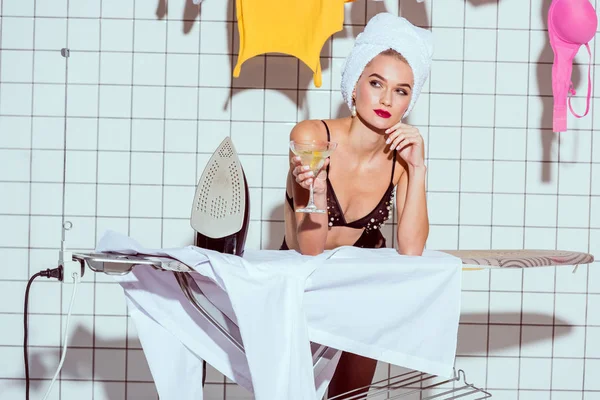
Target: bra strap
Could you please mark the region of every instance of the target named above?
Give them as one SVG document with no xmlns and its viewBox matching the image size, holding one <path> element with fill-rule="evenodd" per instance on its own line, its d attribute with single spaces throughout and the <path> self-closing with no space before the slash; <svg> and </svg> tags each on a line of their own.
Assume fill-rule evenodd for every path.
<svg viewBox="0 0 600 400">
<path fill-rule="evenodd" d="M 330 141 L 330 132 L 328 126 L 324 120 L 321 120 L 321 121 L 325 126 L 327 134 L 327 141 Z"/>
<path fill-rule="evenodd" d="M 393 163 L 392 168 L 390 182 L 391 183 L 393 184 L 394 173 L 395 169 L 396 161 L 397 152 L 395 149 L 394 152 Z"/>
<path fill-rule="evenodd" d="M 575 95 L 576 93 L 572 82 L 570 83 L 569 90 L 568 102 L 569 108 L 572 114 L 577 118 L 581 118 L 587 115 L 589 111 L 590 105 L 590 101 L 592 88 L 591 75 L 590 68 L 591 70 L 591 52 L 588 42 L 585 45 L 589 55 L 590 56 L 588 66 L 588 86 L 586 102 L 586 106 L 585 113 L 582 115 L 577 114 L 573 109 L 571 103 L 571 97 Z"/>
<path fill-rule="evenodd" d="M 329 143 L 330 139 L 330 132 L 329 128 L 327 124 L 324 120 L 321 120 L 321 121 L 325 126 L 327 134 L 327 140 Z M 326 167 L 326 171 L 329 175 L 329 163 L 328 166 Z M 329 181 L 329 177 L 327 175 L 327 181 Z"/>
</svg>

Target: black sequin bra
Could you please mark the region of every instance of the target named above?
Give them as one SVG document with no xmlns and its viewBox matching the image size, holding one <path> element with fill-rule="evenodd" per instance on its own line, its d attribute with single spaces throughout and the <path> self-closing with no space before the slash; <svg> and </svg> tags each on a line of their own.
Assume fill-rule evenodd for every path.
<svg viewBox="0 0 600 400">
<path fill-rule="evenodd" d="M 396 152 L 392 164 L 390 183 L 385 193 L 375 208 L 369 213 L 363 217 L 351 222 L 347 222 L 341 208 L 333 187 L 328 176 L 326 180 L 327 188 L 327 208 L 330 227 L 339 226 L 343 226 L 358 229 L 364 229 L 363 233 L 354 245 L 355 247 L 374 248 L 385 247 L 386 243 L 385 239 L 380 231 L 381 225 L 390 218 L 394 193 L 394 188 L 393 179 L 396 161 Z M 286 198 L 292 209 L 294 209 L 293 199 L 286 193 Z M 330 131 L 325 121 L 322 121 L 326 128 L 328 142 L 330 139 Z M 284 239 L 281 249 L 288 249 Z M 329 165 L 327 171 L 329 175 Z"/>
</svg>

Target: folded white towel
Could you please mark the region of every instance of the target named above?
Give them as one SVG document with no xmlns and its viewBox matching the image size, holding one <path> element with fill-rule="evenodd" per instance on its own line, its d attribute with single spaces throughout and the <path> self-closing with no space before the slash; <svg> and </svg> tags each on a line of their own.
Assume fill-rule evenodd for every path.
<svg viewBox="0 0 600 400">
<path fill-rule="evenodd" d="M 246 359 L 188 303 L 171 274 L 139 266 L 130 274 L 115 278 L 124 287 L 134 321 L 161 398 L 184 400 L 198 397 L 202 358 L 234 381 L 254 392 L 256 399 L 310 400 L 321 396 L 331 374 L 313 377 L 310 341 L 393 364 L 437 375 L 450 376 L 453 369 L 460 310 L 461 260 L 445 253 L 428 251 L 421 257 L 401 256 L 393 249 L 364 249 L 344 247 L 328 251 L 316 257 L 303 256 L 294 251 L 247 250 L 242 258 L 195 247 L 155 250 L 145 249 L 129 237 L 108 231 L 98 245 L 96 251 L 109 251 L 128 254 L 168 255 L 191 267 L 201 275 L 196 281 L 213 304 L 238 324 L 246 352 Z M 170 336 L 169 351 L 155 349 Z M 178 370 L 167 366 L 176 365 Z"/>
<path fill-rule="evenodd" d="M 433 44 L 432 33 L 428 30 L 412 25 L 407 19 L 388 13 L 379 13 L 370 19 L 363 32 L 357 36 L 354 47 L 346 59 L 342 68 L 341 91 L 344 99 L 350 110 L 353 106 L 352 93 L 366 65 L 379 54 L 385 50 L 392 49 L 401 54 L 407 61 L 413 71 L 414 79 L 411 101 L 403 117 L 406 117 L 413 108 L 430 73 L 433 53 Z"/>
</svg>

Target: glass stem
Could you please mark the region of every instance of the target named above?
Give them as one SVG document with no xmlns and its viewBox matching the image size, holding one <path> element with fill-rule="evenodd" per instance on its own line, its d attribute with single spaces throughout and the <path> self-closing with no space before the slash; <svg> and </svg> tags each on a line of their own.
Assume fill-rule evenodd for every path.
<svg viewBox="0 0 600 400">
<path fill-rule="evenodd" d="M 311 180 L 309 195 L 309 200 L 308 207 L 313 207 L 315 206 L 314 201 L 314 177 L 312 181 Z"/>
</svg>

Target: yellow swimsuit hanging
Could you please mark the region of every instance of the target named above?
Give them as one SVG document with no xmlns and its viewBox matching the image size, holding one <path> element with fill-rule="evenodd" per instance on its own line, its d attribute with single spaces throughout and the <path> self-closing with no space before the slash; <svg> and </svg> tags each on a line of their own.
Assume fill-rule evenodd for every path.
<svg viewBox="0 0 600 400">
<path fill-rule="evenodd" d="M 234 77 L 239 77 L 242 64 L 247 60 L 258 55 L 269 53 L 283 53 L 291 55 L 303 61 L 314 73 L 314 83 L 316 87 L 320 87 L 322 83 L 321 78 L 320 53 L 323 46 L 329 37 L 343 28 L 344 12 L 344 3 L 355 0 L 236 0 L 237 15 L 240 44 L 238 59 L 233 72 Z"/>
</svg>

